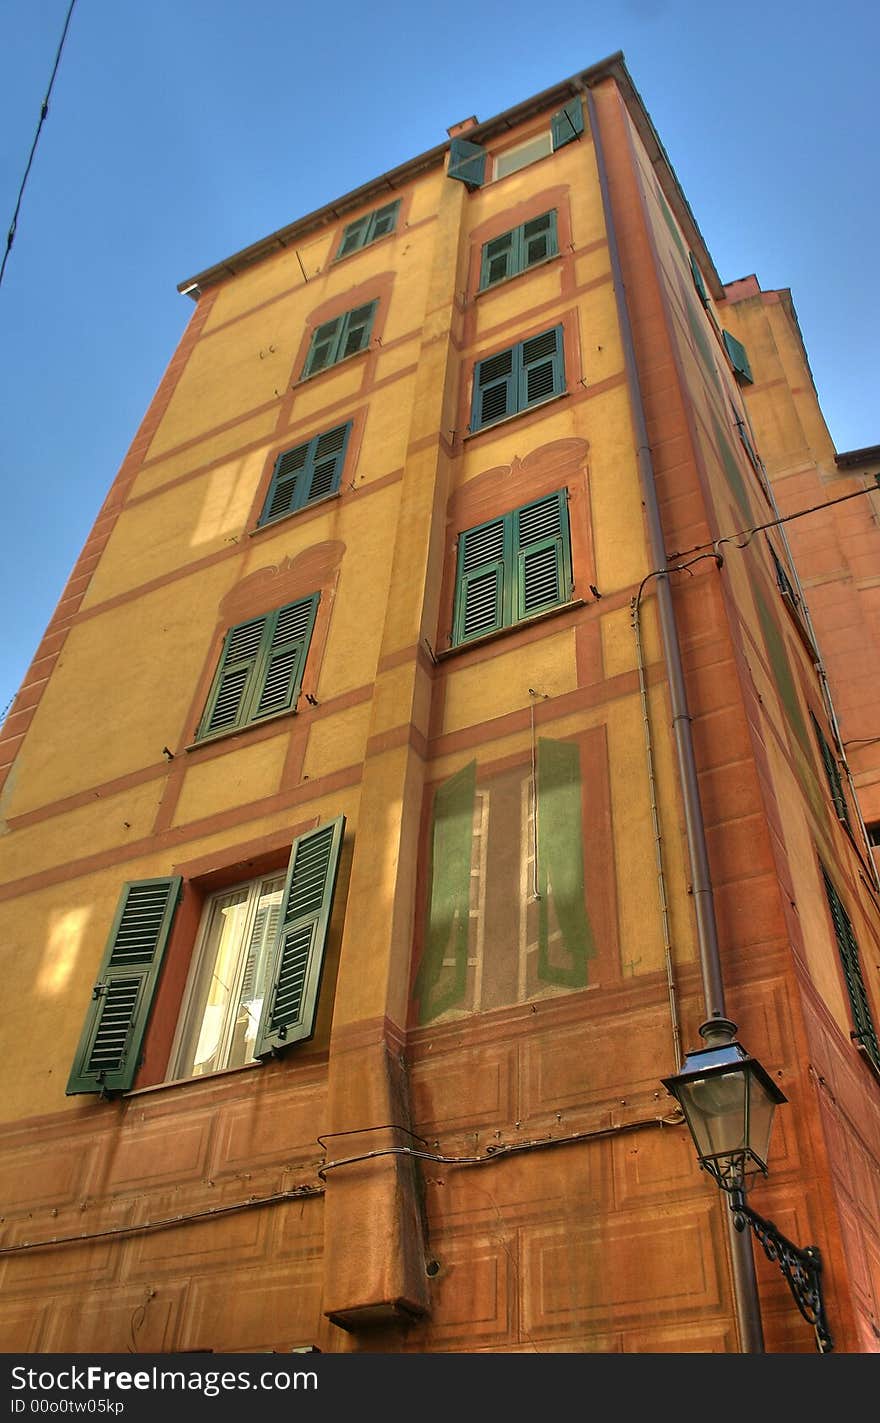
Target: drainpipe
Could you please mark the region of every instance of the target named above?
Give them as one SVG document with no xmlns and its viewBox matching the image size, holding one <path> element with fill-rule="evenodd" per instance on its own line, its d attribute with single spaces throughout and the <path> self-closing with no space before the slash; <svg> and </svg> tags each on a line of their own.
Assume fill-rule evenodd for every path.
<svg viewBox="0 0 880 1423">
<path fill-rule="evenodd" d="M 706 1019 L 727 1019 L 714 902 L 679 639 L 668 575 L 659 571 L 656 582 L 658 611 L 672 714 L 672 726 L 681 783 Z M 590 89 L 585 90 L 602 199 L 637 452 L 638 469 L 645 510 L 652 561 L 656 570 L 666 569 L 665 544 L 632 331 L 616 233 L 607 172 L 595 106 Z M 764 1353 L 764 1342 L 751 1241 L 736 1231 L 730 1212 L 725 1208 L 732 1265 L 735 1307 L 742 1353 Z"/>
</svg>

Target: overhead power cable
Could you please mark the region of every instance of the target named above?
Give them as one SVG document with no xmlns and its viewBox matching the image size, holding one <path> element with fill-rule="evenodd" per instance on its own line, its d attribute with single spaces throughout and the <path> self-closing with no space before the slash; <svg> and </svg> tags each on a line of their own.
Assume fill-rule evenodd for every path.
<svg viewBox="0 0 880 1423">
<path fill-rule="evenodd" d="M 76 0 L 71 0 L 58 47 L 48 87 L 41 106 L 40 116 L 23 177 L 21 182 L 11 223 L 8 231 L 5 250 L 0 265 L 0 282 L 1 282 L 15 237 L 18 218 L 25 189 L 30 172 L 41 130 L 48 113 L 49 101 L 60 61 L 63 48 Z"/>
</svg>

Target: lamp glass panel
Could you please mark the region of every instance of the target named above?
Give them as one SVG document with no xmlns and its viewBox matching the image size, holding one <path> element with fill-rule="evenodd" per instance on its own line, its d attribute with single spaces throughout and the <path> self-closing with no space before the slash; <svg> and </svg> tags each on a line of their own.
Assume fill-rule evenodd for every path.
<svg viewBox="0 0 880 1423">
<path fill-rule="evenodd" d="M 744 1073 L 740 1070 L 717 1073 L 681 1086 L 680 1099 L 700 1156 L 711 1157 L 723 1153 L 742 1151 L 748 1144 L 745 1139 L 746 1110 L 746 1083 Z"/>
<path fill-rule="evenodd" d="M 749 1072 L 748 1121 L 749 1147 L 766 1167 L 769 1150 L 769 1143 L 776 1102 L 770 1095 L 765 1086 L 755 1074 Z"/>
</svg>

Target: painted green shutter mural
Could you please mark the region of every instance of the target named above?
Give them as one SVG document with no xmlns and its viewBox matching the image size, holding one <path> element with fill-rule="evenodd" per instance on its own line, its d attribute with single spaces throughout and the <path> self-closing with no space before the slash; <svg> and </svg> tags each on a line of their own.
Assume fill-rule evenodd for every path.
<svg viewBox="0 0 880 1423">
<path fill-rule="evenodd" d="M 753 377 L 746 351 L 742 344 L 726 330 L 722 330 L 722 337 L 736 376 L 747 383 L 753 383 Z"/>
<path fill-rule="evenodd" d="M 182 882 L 180 876 L 129 882 L 123 888 L 66 1089 L 68 1095 L 128 1090 L 132 1086 L 140 1059 L 140 1051 Z"/>
<path fill-rule="evenodd" d="M 587 982 L 587 961 L 596 955 L 595 944 L 586 911 L 581 801 L 581 780 L 579 748 L 575 743 L 540 738 L 538 742 L 537 767 L 537 833 L 539 905 L 539 931 L 538 976 L 541 981 L 572 988 L 583 987 Z M 554 917 L 561 934 L 561 948 L 551 947 L 551 913 Z"/>
<path fill-rule="evenodd" d="M 282 453 L 277 460 L 258 526 L 262 526 L 287 515 L 333 492 L 338 488 L 352 422 L 348 422 Z"/>
<path fill-rule="evenodd" d="M 293 708 L 298 695 L 320 596 L 316 593 L 277 610 L 233 627 L 227 632 L 219 665 L 196 738 L 200 740 L 241 728 L 257 720 Z"/>
<path fill-rule="evenodd" d="M 875 1067 L 880 1071 L 880 1046 L 871 1013 L 867 992 L 862 973 L 858 947 L 848 915 L 826 871 L 822 866 L 822 873 L 855 1026 L 853 1038 L 863 1046 Z"/>
<path fill-rule="evenodd" d="M 416 992 L 420 1007 L 419 1017 L 422 1022 L 433 1019 L 461 1000 L 465 992 L 468 958 L 471 867 L 474 805 L 476 782 L 476 762 L 471 762 L 435 790 L 433 807 L 428 898 L 428 918 L 425 947 L 416 982 Z"/>
<path fill-rule="evenodd" d="M 326 942 L 346 817 L 340 817 L 300 837 L 292 847 L 280 918 L 280 929 L 267 976 L 270 988 L 263 1007 L 255 1045 L 255 1057 L 265 1057 L 313 1036 L 316 1017 Z"/>
<path fill-rule="evenodd" d="M 451 143 L 447 176 L 462 181 L 470 191 L 480 188 L 485 180 L 486 150 L 479 145 L 461 138 L 452 138 Z"/>
<path fill-rule="evenodd" d="M 558 111 L 551 116 L 551 130 L 553 147 L 554 151 L 577 138 L 583 133 L 584 129 L 583 107 L 580 98 L 575 97 L 570 100 Z"/>
</svg>

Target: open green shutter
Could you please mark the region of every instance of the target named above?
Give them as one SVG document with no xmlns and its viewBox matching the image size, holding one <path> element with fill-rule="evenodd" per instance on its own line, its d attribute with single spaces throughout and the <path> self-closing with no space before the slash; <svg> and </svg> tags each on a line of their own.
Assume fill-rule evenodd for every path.
<svg viewBox="0 0 880 1423">
<path fill-rule="evenodd" d="M 481 187 L 485 179 L 486 151 L 479 145 L 461 138 L 453 138 L 451 142 L 447 176 L 462 181 L 470 191 Z"/>
<path fill-rule="evenodd" d="M 566 494 L 563 489 L 514 512 L 516 564 L 516 603 L 513 613 L 513 621 L 529 616 L 567 601 L 569 595 L 570 573 L 569 537 Z"/>
<path fill-rule="evenodd" d="M 504 605 L 507 532 L 507 519 L 501 518 L 464 532 L 459 540 L 459 549 L 453 643 L 458 644 L 487 634 L 505 625 L 508 615 Z"/>
<path fill-rule="evenodd" d="M 745 347 L 728 331 L 723 328 L 722 333 L 723 341 L 735 373 L 740 379 L 748 383 L 753 383 L 753 376 Z"/>
<path fill-rule="evenodd" d="M 554 152 L 561 147 L 579 137 L 584 132 L 584 120 L 582 103 L 580 97 L 574 97 L 551 117 L 551 131 L 553 148 Z"/>
<path fill-rule="evenodd" d="M 282 904 L 281 925 L 270 970 L 270 990 L 264 1003 L 256 1039 L 255 1056 L 265 1057 L 313 1036 L 326 940 L 346 818 L 341 817 L 303 835 L 293 845 Z"/>
<path fill-rule="evenodd" d="M 855 1028 L 852 1036 L 866 1051 L 875 1067 L 880 1071 L 880 1045 L 870 1010 L 870 1006 L 862 973 L 857 942 L 847 913 L 826 871 L 822 866 L 822 873 L 847 989 L 849 995 Z"/>
<path fill-rule="evenodd" d="M 132 1085 L 140 1058 L 140 1050 L 182 882 L 180 876 L 129 882 L 123 888 L 66 1089 L 67 1095 L 128 1090 Z"/>
<path fill-rule="evenodd" d="M 219 732 L 234 729 L 246 719 L 246 704 L 252 700 L 252 679 L 262 646 L 267 614 L 232 627 L 227 633 L 220 662 L 197 734 L 197 740 Z"/>
<path fill-rule="evenodd" d="M 709 297 L 702 276 L 700 269 L 692 252 L 688 254 L 694 284 L 703 305 L 708 307 L 709 303 Z"/>
<path fill-rule="evenodd" d="M 247 710 L 247 720 L 252 721 L 287 710 L 293 705 L 298 694 L 315 619 L 319 597 L 317 593 L 268 614 L 264 647 Z"/>
</svg>

